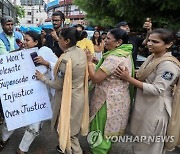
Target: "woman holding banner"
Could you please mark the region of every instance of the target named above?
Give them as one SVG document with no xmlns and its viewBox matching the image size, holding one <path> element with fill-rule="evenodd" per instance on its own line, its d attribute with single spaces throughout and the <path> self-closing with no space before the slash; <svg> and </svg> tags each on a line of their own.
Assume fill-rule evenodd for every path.
<svg viewBox="0 0 180 154">
<path fill-rule="evenodd" d="M 29 31 L 25 33 L 24 42 L 24 47 L 25 49 L 29 49 L 34 47 L 38 47 L 39 49 L 37 53 L 40 56 L 36 57 L 36 59 L 35 61 L 40 64 L 45 66 L 47 67 L 42 67 L 42 69 L 41 70 L 44 75 L 49 78 L 53 78 L 52 77 L 51 69 L 49 68 L 53 67 L 53 66 L 57 60 L 57 58 L 52 51 L 52 50 L 47 47 L 41 47 L 40 37 L 39 36 L 36 32 L 32 31 Z M 25 132 L 18 149 L 16 152 L 18 154 L 24 154 L 28 151 L 31 144 L 35 138 L 35 137 L 39 135 L 39 132 L 41 128 L 42 124 L 41 120 L 40 122 L 35 123 L 28 126 Z M 9 139 L 12 134 L 13 134 L 14 130 L 13 131 L 9 131 L 7 130 L 7 126 L 4 122 L 2 130 L 2 139 L 0 142 L 0 151 L 2 151 L 6 143 Z"/>
</svg>

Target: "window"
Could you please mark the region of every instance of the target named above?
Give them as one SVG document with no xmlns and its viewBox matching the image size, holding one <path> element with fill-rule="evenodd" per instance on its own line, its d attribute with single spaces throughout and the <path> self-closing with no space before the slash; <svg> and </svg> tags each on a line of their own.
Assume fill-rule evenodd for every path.
<svg viewBox="0 0 180 154">
<path fill-rule="evenodd" d="M 79 9 L 77 8 L 75 8 L 74 11 L 79 11 Z"/>
<path fill-rule="evenodd" d="M 32 1 L 28 0 L 27 2 L 30 7 L 32 5 Z"/>
<path fill-rule="evenodd" d="M 31 12 L 27 12 L 27 15 L 31 15 Z"/>
<path fill-rule="evenodd" d="M 31 24 L 31 20 L 27 20 L 27 23 L 30 24 Z"/>
<path fill-rule="evenodd" d="M 38 21 L 38 19 L 35 20 Z"/>
</svg>

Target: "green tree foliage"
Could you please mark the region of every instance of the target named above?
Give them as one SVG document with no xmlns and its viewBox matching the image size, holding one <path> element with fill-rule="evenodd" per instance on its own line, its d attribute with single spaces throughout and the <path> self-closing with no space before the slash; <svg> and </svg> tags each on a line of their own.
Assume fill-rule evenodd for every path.
<svg viewBox="0 0 180 154">
<path fill-rule="evenodd" d="M 15 8 L 16 8 L 17 18 L 17 23 L 19 23 L 18 19 L 20 18 L 24 18 L 25 16 L 25 11 L 23 7 L 23 6 L 16 5 Z"/>
<path fill-rule="evenodd" d="M 133 24 L 133 26 L 136 30 L 141 29 L 146 17 L 150 17 L 152 20 L 154 28 L 155 27 L 168 27 L 173 29 L 180 30 L 180 15 L 179 17 L 180 11 L 180 0 L 74 0 L 74 3 L 87 13 L 87 19 L 92 25 L 107 26 L 112 26 L 116 25 L 119 21 L 125 20 Z"/>
</svg>

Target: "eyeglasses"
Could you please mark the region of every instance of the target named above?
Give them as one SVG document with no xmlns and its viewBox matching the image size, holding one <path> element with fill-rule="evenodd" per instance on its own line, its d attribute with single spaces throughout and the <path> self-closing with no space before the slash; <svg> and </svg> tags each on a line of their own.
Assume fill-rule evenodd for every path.
<svg viewBox="0 0 180 154">
<path fill-rule="evenodd" d="M 60 19 L 58 20 L 50 20 L 53 22 L 59 22 L 63 20 Z"/>
</svg>

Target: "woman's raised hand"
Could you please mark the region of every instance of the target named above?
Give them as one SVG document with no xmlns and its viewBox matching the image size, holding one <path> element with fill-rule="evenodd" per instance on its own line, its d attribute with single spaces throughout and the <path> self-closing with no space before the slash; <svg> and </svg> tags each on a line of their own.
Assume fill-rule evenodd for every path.
<svg viewBox="0 0 180 154">
<path fill-rule="evenodd" d="M 89 49 L 85 49 L 84 51 L 85 51 L 87 58 L 88 63 L 91 62 L 93 62 L 93 57 Z"/>
</svg>

